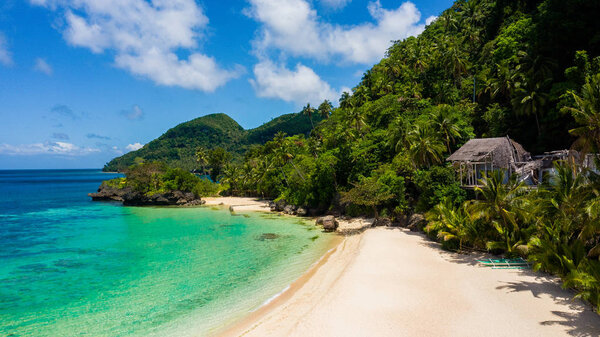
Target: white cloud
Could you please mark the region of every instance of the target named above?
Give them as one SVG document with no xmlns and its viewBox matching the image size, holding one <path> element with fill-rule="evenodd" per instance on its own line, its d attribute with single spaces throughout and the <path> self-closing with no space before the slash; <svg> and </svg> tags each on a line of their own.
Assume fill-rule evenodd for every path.
<svg viewBox="0 0 600 337">
<path fill-rule="evenodd" d="M 42 154 L 53 155 L 76 156 L 81 156 L 101 151 L 99 149 L 77 146 L 71 143 L 63 142 L 47 142 L 43 143 L 39 143 L 15 145 L 5 144 L 7 143 L 0 144 L 0 154 L 9 155 L 38 155 Z"/>
<path fill-rule="evenodd" d="M 329 84 L 324 81 L 310 68 L 298 63 L 293 71 L 282 65 L 277 65 L 268 60 L 263 60 L 254 66 L 254 73 L 255 79 L 250 81 L 259 97 L 276 98 L 302 105 L 308 102 L 314 105 L 316 105 L 326 99 L 334 101 L 340 94 L 332 89 Z"/>
<path fill-rule="evenodd" d="M 334 25 L 324 22 L 318 17 L 317 13 L 306 0 L 250 0 L 251 6 L 245 13 L 262 24 L 258 38 L 253 42 L 257 54 L 263 54 L 268 50 L 274 48 L 294 56 L 301 56 L 308 57 L 322 61 L 332 61 L 333 57 L 345 62 L 366 64 L 375 62 L 383 57 L 392 40 L 398 40 L 421 33 L 425 25 L 421 23 L 421 14 L 413 3 L 405 2 L 395 9 L 384 9 L 378 1 L 370 2 L 368 6 L 369 13 L 375 22 L 367 22 L 351 26 Z"/>
<path fill-rule="evenodd" d="M 37 58 L 35 61 L 34 70 L 38 71 L 45 74 L 49 76 L 53 74 L 53 69 L 45 60 L 41 58 Z"/>
<path fill-rule="evenodd" d="M 130 144 L 126 146 L 126 149 L 130 151 L 133 151 L 141 149 L 144 145 L 138 142 L 135 143 L 131 144 Z"/>
<path fill-rule="evenodd" d="M 131 109 L 127 110 L 123 110 L 119 113 L 127 118 L 127 119 L 132 120 L 139 120 L 143 118 L 144 116 L 143 110 L 137 105 L 134 105 Z"/>
<path fill-rule="evenodd" d="M 436 16 L 432 16 L 428 17 L 425 21 L 426 25 L 430 25 L 433 22 L 439 17 Z"/>
<path fill-rule="evenodd" d="M 1 33 L 0 34 L 0 64 L 2 64 L 6 66 L 10 66 L 13 64 L 12 55 L 10 51 L 8 50 L 7 43 L 5 36 Z"/>
<path fill-rule="evenodd" d="M 132 73 L 152 80 L 159 85 L 174 86 L 211 92 L 223 85 L 231 79 L 239 76 L 241 72 L 239 67 L 233 70 L 222 69 L 213 58 L 198 52 L 198 42 L 203 36 L 202 32 L 208 26 L 208 19 L 194 0 L 154 0 L 150 2 L 143 0 L 29 0 L 34 4 L 53 9 L 59 7 L 65 8 L 65 26 L 62 32 L 64 37 L 71 45 L 90 49 L 94 53 L 112 52 L 115 56 L 115 65 Z M 182 51 L 190 55 L 182 59 L 175 53 Z"/>
</svg>

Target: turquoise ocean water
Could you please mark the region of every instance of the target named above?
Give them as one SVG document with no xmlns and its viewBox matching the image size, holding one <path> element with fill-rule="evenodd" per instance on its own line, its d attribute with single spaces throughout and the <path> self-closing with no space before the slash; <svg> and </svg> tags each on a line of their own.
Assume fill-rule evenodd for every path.
<svg viewBox="0 0 600 337">
<path fill-rule="evenodd" d="M 196 208 L 158 208 L 124 207 L 117 203 L 91 202 L 86 194 L 95 190 L 101 181 L 116 176 L 95 170 L 50 170 L 46 171 L 0 171 L 0 336 L 201 336 L 217 330 L 257 308 L 282 290 L 311 266 L 328 250 L 334 237 L 323 234 L 310 223 L 296 218 L 254 213 L 232 215 L 226 209 Z"/>
</svg>

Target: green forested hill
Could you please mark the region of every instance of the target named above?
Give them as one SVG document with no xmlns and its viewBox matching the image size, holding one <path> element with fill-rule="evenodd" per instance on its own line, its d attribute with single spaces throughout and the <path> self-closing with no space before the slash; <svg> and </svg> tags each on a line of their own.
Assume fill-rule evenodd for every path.
<svg viewBox="0 0 600 337">
<path fill-rule="evenodd" d="M 105 165 L 104 170 L 109 171 L 121 170 L 135 163 L 136 159 L 147 161 L 162 161 L 172 166 L 184 168 L 189 170 L 196 169 L 195 152 L 198 147 L 209 149 L 220 147 L 236 155 L 242 155 L 249 146 L 255 144 L 261 144 L 272 138 L 278 132 L 284 132 L 289 135 L 302 134 L 308 134 L 312 127 L 308 117 L 299 113 L 292 113 L 280 116 L 254 129 L 245 130 L 234 120 L 225 114 L 210 114 L 178 125 L 170 129 L 158 138 L 145 145 L 142 149 L 130 152 L 114 159 Z M 316 123 L 320 121 L 319 117 L 313 116 L 313 122 Z"/>
</svg>

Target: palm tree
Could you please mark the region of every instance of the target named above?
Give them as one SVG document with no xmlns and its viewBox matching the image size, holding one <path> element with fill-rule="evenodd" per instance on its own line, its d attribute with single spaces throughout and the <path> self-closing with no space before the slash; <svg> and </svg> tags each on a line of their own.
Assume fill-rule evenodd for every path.
<svg viewBox="0 0 600 337">
<path fill-rule="evenodd" d="M 235 195 L 239 195 L 241 185 L 243 178 L 243 173 L 241 169 L 237 164 L 227 163 L 223 169 L 223 176 L 224 176 L 221 180 L 221 184 L 229 184 L 231 190 Z"/>
<path fill-rule="evenodd" d="M 398 116 L 391 122 L 388 131 L 388 141 L 389 141 L 388 145 L 393 148 L 397 153 L 401 151 L 401 149 L 407 146 L 406 138 L 408 131 L 411 127 L 409 121 L 405 119 L 400 116 Z"/>
<path fill-rule="evenodd" d="M 427 213 L 428 224 L 424 230 L 429 233 L 437 233 L 437 237 L 445 242 L 458 241 L 458 251 L 462 250 L 464 244 L 472 238 L 477 237 L 477 232 L 468 210 L 469 203 L 464 203 L 456 209 L 450 198 L 446 198 Z"/>
<path fill-rule="evenodd" d="M 448 153 L 451 153 L 451 145 L 454 145 L 456 142 L 456 138 L 461 137 L 461 128 L 459 127 L 457 115 L 453 114 L 452 108 L 448 105 L 439 105 L 430 116 L 431 116 L 430 120 L 433 125 L 441 135 L 446 146 Z"/>
<path fill-rule="evenodd" d="M 492 78 L 490 81 L 490 89 L 492 98 L 497 98 L 498 96 L 506 98 L 510 97 L 518 85 L 517 84 L 518 80 L 517 76 L 518 72 L 513 69 L 506 61 L 501 64 L 496 64 L 496 70 L 497 76 Z"/>
<path fill-rule="evenodd" d="M 583 126 L 570 130 L 570 133 L 578 137 L 574 145 L 578 149 L 585 153 L 593 152 L 597 153 L 600 149 L 600 74 L 596 74 L 588 77 L 583 87 L 581 97 L 574 92 L 570 92 L 575 102 L 574 106 L 564 108 L 571 113 L 576 121 Z"/>
<path fill-rule="evenodd" d="M 569 240 L 579 239 L 585 242 L 595 236 L 600 228 L 600 224 L 597 220 L 599 215 L 595 212 L 599 200 L 597 197 L 594 189 L 588 178 L 588 174 L 581 173 L 574 163 L 570 162 L 559 162 L 554 165 L 555 173 L 546 186 L 540 191 L 536 197 L 535 202 L 538 206 L 538 212 L 542 218 L 553 219 L 564 219 L 561 221 L 562 231 L 570 235 Z"/>
<path fill-rule="evenodd" d="M 345 91 L 341 94 L 341 96 L 339 100 L 339 107 L 343 109 L 347 109 L 353 106 L 353 104 L 351 100 L 351 96 L 349 92 Z"/>
<path fill-rule="evenodd" d="M 287 138 L 285 138 L 285 133 L 279 132 L 274 136 L 273 142 L 275 143 L 274 154 L 277 161 L 280 165 L 280 169 L 283 175 L 286 182 L 289 186 L 289 181 L 283 169 L 286 164 L 290 163 L 300 178 L 304 181 L 306 181 L 304 176 L 297 167 L 294 162 L 294 155 L 292 152 Z"/>
<path fill-rule="evenodd" d="M 358 108 L 352 106 L 348 112 L 347 115 L 349 122 L 359 134 L 363 134 L 362 133 L 363 130 L 366 125 L 365 119 L 363 115 Z"/>
<path fill-rule="evenodd" d="M 513 98 L 512 103 L 518 113 L 528 116 L 534 116 L 535 118 L 538 136 L 541 136 L 541 131 L 538 117 L 543 111 L 548 98 L 548 94 L 544 92 L 543 87 L 545 83 L 549 83 L 547 80 L 542 83 L 538 82 L 533 82 L 533 80 L 527 80 L 525 87 L 518 88 L 516 94 Z"/>
<path fill-rule="evenodd" d="M 369 86 L 362 84 L 357 87 L 356 87 L 352 96 L 352 98 L 359 104 L 357 105 L 361 105 L 371 100 L 370 84 Z M 365 77 L 370 80 L 369 81 L 370 83 L 371 77 L 370 73 L 369 71 L 369 76 L 365 75 L 363 78 L 363 82 L 365 81 Z"/>
<path fill-rule="evenodd" d="M 521 239 L 519 221 L 524 218 L 524 196 L 526 189 L 524 183 L 517 181 L 516 175 L 509 177 L 508 183 L 504 184 L 505 172 L 501 170 L 496 170 L 491 172 L 480 181 L 482 185 L 475 188 L 475 191 L 481 195 L 482 199 L 474 202 L 470 210 L 474 219 L 484 219 L 487 223 L 491 223 L 496 230 L 503 238 L 504 242 L 498 241 L 491 241 L 487 243 L 488 249 L 503 249 L 509 253 L 513 252 L 516 247 L 524 243 Z"/>
<path fill-rule="evenodd" d="M 456 85 L 460 85 L 460 80 L 462 76 L 468 72 L 469 64 L 466 52 L 460 47 L 461 43 L 456 39 L 446 39 L 444 42 L 445 46 L 444 51 L 444 60 L 446 64 L 450 66 Z"/>
<path fill-rule="evenodd" d="M 429 167 L 435 164 L 441 163 L 443 159 L 442 155 L 445 149 L 444 145 L 437 134 L 432 129 L 429 125 L 421 123 L 422 124 L 416 124 L 412 130 L 408 132 L 406 139 L 409 149 L 409 154 L 411 157 L 414 165 L 418 167 Z"/>
<path fill-rule="evenodd" d="M 198 147 L 195 153 L 196 161 L 202 168 L 202 173 L 205 177 L 206 173 L 206 166 L 208 163 L 208 155 L 206 149 L 203 147 Z"/>
<path fill-rule="evenodd" d="M 332 103 L 328 100 L 325 100 L 319 105 L 318 110 L 318 111 L 321 117 L 327 119 L 330 115 L 333 109 Z"/>
<path fill-rule="evenodd" d="M 312 119 L 312 114 L 317 110 L 310 106 L 310 103 L 306 103 L 308 104 L 303 108 L 301 112 L 308 117 L 311 123 L 312 128 L 314 131 L 314 125 Z"/>
</svg>

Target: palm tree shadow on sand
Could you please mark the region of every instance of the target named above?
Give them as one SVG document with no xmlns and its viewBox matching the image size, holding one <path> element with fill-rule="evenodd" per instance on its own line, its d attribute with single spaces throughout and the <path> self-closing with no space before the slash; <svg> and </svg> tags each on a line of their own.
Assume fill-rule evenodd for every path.
<svg viewBox="0 0 600 337">
<path fill-rule="evenodd" d="M 592 311 L 589 304 L 574 298 L 574 292 L 560 288 L 555 277 L 539 275 L 527 269 L 524 273 L 528 273 L 534 275 L 537 280 L 541 283 L 524 281 L 508 282 L 499 286 L 495 289 L 504 290 L 511 292 L 530 292 L 534 297 L 538 298 L 542 295 L 550 296 L 556 303 L 566 306 L 576 312 L 556 311 L 551 312 L 557 318 L 554 320 L 549 320 L 538 323 L 545 326 L 560 325 L 568 328 L 567 333 L 572 336 L 600 336 L 600 316 Z M 547 285 L 552 284 L 552 286 Z"/>
<path fill-rule="evenodd" d="M 510 292 L 530 292 L 533 297 L 538 298 L 542 295 L 550 296 L 554 302 L 558 304 L 563 305 L 576 312 L 575 313 L 563 311 L 551 311 L 557 319 L 538 322 L 541 325 L 547 326 L 558 325 L 568 328 L 567 333 L 571 336 L 583 337 L 586 336 L 600 336 L 600 316 L 592 310 L 590 305 L 578 299 L 574 299 L 575 292 L 560 288 L 560 280 L 556 277 L 539 272 L 535 272 L 529 269 L 515 270 L 515 271 L 534 278 L 539 282 L 524 281 L 504 282 L 495 289 Z M 423 238 L 419 242 L 419 244 L 426 247 L 435 249 L 442 258 L 451 263 L 465 264 L 471 266 L 476 266 L 480 264 L 477 260 L 491 258 L 495 257 L 490 254 L 479 252 L 458 253 L 443 250 L 438 242 L 433 241 L 424 234 L 420 232 L 413 232 L 402 230 L 405 234 Z M 399 230 L 395 228 L 389 230 Z"/>
</svg>

